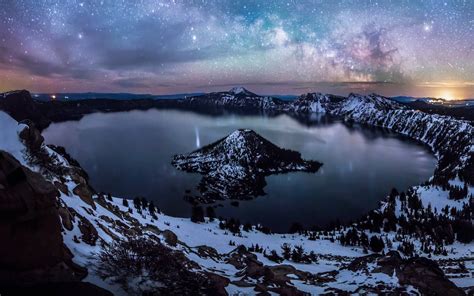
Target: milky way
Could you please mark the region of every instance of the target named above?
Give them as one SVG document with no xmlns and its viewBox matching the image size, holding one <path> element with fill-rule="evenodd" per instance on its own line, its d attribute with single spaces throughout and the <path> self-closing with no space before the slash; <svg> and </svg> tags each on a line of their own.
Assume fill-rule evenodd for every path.
<svg viewBox="0 0 474 296">
<path fill-rule="evenodd" d="M 302 1 L 154 1 L 150 0 L 134 1 L 106 0 L 101 1 L 39 0 L 0 0 L 0 90 L 26 88 L 40 92 L 104 91 L 157 93 L 171 93 L 222 90 L 234 85 L 242 85 L 262 93 L 299 93 L 316 90 L 338 93 L 379 91 L 384 94 L 431 95 L 450 93 L 445 96 L 474 97 L 474 0 L 424 1 L 338 1 L 324 0 Z"/>
</svg>

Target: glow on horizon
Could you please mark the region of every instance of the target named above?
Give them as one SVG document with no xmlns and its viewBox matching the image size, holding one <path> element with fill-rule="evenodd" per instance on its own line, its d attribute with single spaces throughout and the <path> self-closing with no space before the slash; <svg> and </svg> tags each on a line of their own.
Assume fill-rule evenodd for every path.
<svg viewBox="0 0 474 296">
<path fill-rule="evenodd" d="M 440 98 L 442 98 L 449 101 L 451 100 L 455 100 L 457 99 L 453 93 L 453 92 L 448 89 L 444 90 L 442 90 L 438 96 Z"/>
</svg>

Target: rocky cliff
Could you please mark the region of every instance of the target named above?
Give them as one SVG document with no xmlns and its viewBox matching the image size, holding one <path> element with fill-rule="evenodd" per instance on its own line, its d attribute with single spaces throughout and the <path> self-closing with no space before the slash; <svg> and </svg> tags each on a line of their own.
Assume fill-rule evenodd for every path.
<svg viewBox="0 0 474 296">
<path fill-rule="evenodd" d="M 52 184 L 48 182 L 39 174 L 20 164 L 13 156 L 6 152 L 0 150 L 0 236 L 2 240 L 0 247 L 0 286 L 27 285 L 42 283 L 78 281 L 87 275 L 87 269 L 78 266 L 72 262 L 73 256 L 64 244 L 61 229 L 58 207 L 59 192 Z"/>
</svg>

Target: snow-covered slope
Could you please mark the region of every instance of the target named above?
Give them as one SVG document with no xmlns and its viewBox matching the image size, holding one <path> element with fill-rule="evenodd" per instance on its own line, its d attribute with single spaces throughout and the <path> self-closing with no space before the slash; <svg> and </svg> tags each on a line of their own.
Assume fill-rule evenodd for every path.
<svg viewBox="0 0 474 296">
<path fill-rule="evenodd" d="M 336 107 L 341 100 L 341 97 L 339 97 L 327 94 L 317 93 L 307 93 L 299 97 L 294 101 L 289 103 L 289 105 L 286 109 L 289 111 L 297 113 L 316 113 L 325 114 Z"/>
<path fill-rule="evenodd" d="M 227 92 L 216 92 L 187 98 L 182 101 L 183 106 L 199 108 L 205 107 L 212 108 L 221 108 L 223 107 L 231 109 L 238 109 L 258 111 L 271 110 L 276 110 L 284 106 L 284 102 L 276 98 L 265 96 L 259 96 L 241 87 L 236 87 Z"/>
<path fill-rule="evenodd" d="M 0 111 L 0 125 L 1 129 L 0 134 L 0 149 L 10 153 L 19 161 L 24 165 L 26 164 L 25 155 L 25 147 L 19 138 L 19 134 L 23 129 L 28 127 L 26 125 L 20 124 L 5 113 Z"/>
</svg>

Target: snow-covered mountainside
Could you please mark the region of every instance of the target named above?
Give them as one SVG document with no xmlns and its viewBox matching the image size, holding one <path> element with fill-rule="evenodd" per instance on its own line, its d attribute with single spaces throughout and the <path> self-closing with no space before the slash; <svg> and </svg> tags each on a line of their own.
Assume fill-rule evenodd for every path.
<svg viewBox="0 0 474 296">
<path fill-rule="evenodd" d="M 189 154 L 185 155 L 177 155 L 172 159 L 172 164 L 179 169 L 191 172 L 197 172 L 205 175 L 200 183 L 201 193 L 207 196 L 212 196 L 216 199 L 235 198 L 250 198 L 263 194 L 263 188 L 266 184 L 264 179 L 266 175 L 296 171 L 316 172 L 322 164 L 316 161 L 304 161 L 299 152 L 280 148 L 251 130 L 246 129 L 235 131 L 226 137 Z"/>
<path fill-rule="evenodd" d="M 143 199 L 127 200 L 96 191 L 88 184 L 87 175 L 63 148 L 45 145 L 40 134 L 33 126 L 19 125 L 17 121 L 0 111 L 0 150 L 9 153 L 0 158 L 0 211 L 5 219 L 0 219 L 1 252 L 10 255 L 0 257 L 0 274 L 4 275 L 13 262 L 22 262 L 23 272 L 33 271 L 37 278 L 51 282 L 76 281 L 91 282 L 118 295 L 140 294 L 151 291 L 162 294 L 197 295 L 251 295 L 259 293 L 272 293 L 288 295 L 347 294 L 391 294 L 462 295 L 474 288 L 473 172 L 473 126 L 468 122 L 407 109 L 381 96 L 352 95 L 342 100 L 325 106 L 325 112 L 342 117 L 347 121 L 386 127 L 429 145 L 437 155 L 439 162 L 433 178 L 404 192 L 392 191 L 377 209 L 349 225 L 336 225 L 322 231 L 295 228 L 292 234 L 275 234 L 261 226 L 242 225 L 233 219 L 219 221 L 209 213 L 194 223 L 189 219 L 170 217 L 160 212 L 154 204 Z M 55 258 L 45 257 L 40 261 L 34 256 L 36 247 L 39 254 L 47 254 L 46 250 L 56 250 L 64 244 L 64 252 Z M 320 102 L 320 96 L 314 96 L 308 104 Z M 138 260 L 130 260 L 120 254 L 130 254 Z M 290 111 L 292 101 L 282 107 Z M 302 113 L 320 109 L 306 108 Z M 61 237 L 51 229 L 59 229 Z M 55 200 L 57 205 L 52 207 L 51 200 Z M 14 279 L 23 281 L 24 277 Z"/>
<path fill-rule="evenodd" d="M 415 110 L 409 109 L 405 106 L 388 98 L 374 94 L 364 96 L 364 95 L 351 94 L 342 100 L 332 99 L 326 95 L 317 93 L 304 95 L 284 108 L 288 110 L 293 110 L 300 114 L 315 113 L 321 113 L 334 115 L 342 117 L 345 121 L 382 127 L 390 129 L 398 133 L 404 134 L 429 146 L 440 160 L 435 173 L 435 180 L 446 183 L 450 180 L 458 177 L 468 185 L 474 185 L 474 126 L 469 122 L 435 114 L 429 114 Z"/>
<path fill-rule="evenodd" d="M 332 109 L 344 98 L 328 94 L 316 93 L 308 93 L 302 95 L 292 102 L 290 104 L 286 109 L 293 112 L 298 113 L 316 113 L 325 114 Z"/>
<path fill-rule="evenodd" d="M 446 183 L 451 179 L 459 178 L 468 186 L 474 185 L 474 128 L 471 123 L 461 120 L 457 120 L 450 117 L 433 114 L 428 114 L 414 110 L 409 110 L 398 103 L 386 98 L 376 95 L 362 96 L 352 94 L 330 113 L 342 116 L 347 120 L 365 124 L 384 127 L 418 140 L 431 147 L 439 160 L 435 173 L 435 181 Z"/>
</svg>

